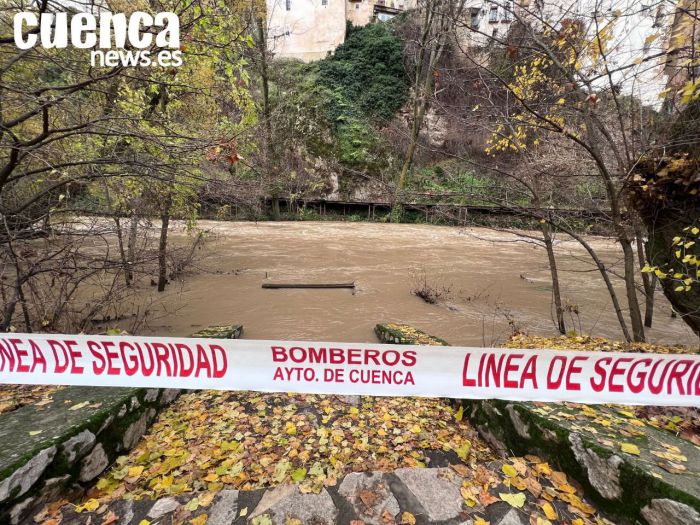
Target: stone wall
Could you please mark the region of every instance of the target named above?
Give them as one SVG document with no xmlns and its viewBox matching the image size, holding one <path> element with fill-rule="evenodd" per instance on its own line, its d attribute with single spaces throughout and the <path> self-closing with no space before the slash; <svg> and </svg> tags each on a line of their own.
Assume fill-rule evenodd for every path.
<svg viewBox="0 0 700 525">
<path fill-rule="evenodd" d="M 115 460 L 117 456 L 132 448 L 146 431 L 159 409 L 176 398 L 180 390 L 170 389 L 71 387 L 54 392 L 52 404 L 39 406 L 30 405 L 0 416 L 0 442 L 4 443 L 0 451 L 0 523 L 17 524 L 40 509 L 43 504 L 63 496 L 80 492 Z"/>
<path fill-rule="evenodd" d="M 697 525 L 700 521 L 700 455 L 696 446 L 667 432 L 646 426 L 631 434 L 619 421 L 612 422 L 606 408 L 597 408 L 596 415 L 585 421 L 579 417 L 580 408 L 566 405 L 550 405 L 556 409 L 548 413 L 535 404 L 494 400 L 464 400 L 463 404 L 465 413 L 484 439 L 501 453 L 519 455 L 534 454 L 549 460 L 583 485 L 586 494 L 603 509 L 629 523 L 640 522 L 652 525 Z M 677 458 L 677 463 L 662 461 L 658 453 Z M 630 453 L 624 451 L 622 444 L 629 446 Z"/>
<path fill-rule="evenodd" d="M 646 523 L 650 525 L 696 525 L 700 523 L 700 455 L 696 446 L 667 432 L 653 428 L 636 420 L 636 425 L 627 425 L 625 419 L 615 415 L 616 410 L 603 405 L 593 408 L 570 404 L 547 404 L 547 410 L 541 404 L 490 400 L 462 400 L 464 412 L 483 438 L 502 456 L 535 454 L 551 462 L 583 485 L 586 494 L 604 510 L 620 519 L 622 523 Z M 443 344 L 449 343 L 406 325 L 377 325 L 375 331 L 382 342 L 405 344 L 423 344 L 431 338 Z M 629 446 L 628 452 L 623 451 L 622 444 Z"/>
<path fill-rule="evenodd" d="M 32 523 L 31 516 L 40 510 L 45 503 L 58 499 L 78 495 L 118 457 L 135 446 L 151 424 L 159 410 L 173 401 L 181 391 L 176 389 L 115 388 L 104 387 L 66 387 L 55 392 L 49 404 L 29 405 L 0 416 L 0 523 L 18 524 L 25 521 Z M 211 326 L 196 333 L 192 337 L 227 339 L 239 338 L 243 330 L 242 325 Z"/>
</svg>

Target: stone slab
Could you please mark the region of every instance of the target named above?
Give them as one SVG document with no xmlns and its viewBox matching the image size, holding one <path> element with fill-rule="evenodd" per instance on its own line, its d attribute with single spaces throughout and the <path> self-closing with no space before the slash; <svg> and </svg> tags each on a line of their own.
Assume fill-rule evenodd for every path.
<svg viewBox="0 0 700 525">
<path fill-rule="evenodd" d="M 463 511 L 463 499 L 460 493 L 461 480 L 451 469 L 443 468 L 417 469 L 406 468 L 396 470 L 394 473 L 399 479 L 411 492 L 425 510 L 430 521 L 442 521 L 456 518 Z"/>
<path fill-rule="evenodd" d="M 400 511 L 399 503 L 392 493 L 381 472 L 372 472 L 370 473 L 351 473 L 344 478 L 338 490 L 339 494 L 347 500 L 355 511 L 359 519 L 368 525 L 385 525 L 383 518 L 385 511 L 395 517 Z"/>
</svg>

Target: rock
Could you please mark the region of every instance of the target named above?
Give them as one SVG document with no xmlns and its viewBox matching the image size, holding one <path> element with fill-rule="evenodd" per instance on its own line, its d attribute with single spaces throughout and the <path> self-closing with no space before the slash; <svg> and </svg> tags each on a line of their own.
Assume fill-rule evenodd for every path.
<svg viewBox="0 0 700 525">
<path fill-rule="evenodd" d="M 62 453 L 66 461 L 71 465 L 77 460 L 81 458 L 90 451 L 96 442 L 96 438 L 94 434 L 88 430 L 85 430 L 65 441 L 62 446 Z"/>
<path fill-rule="evenodd" d="M 109 460 L 101 443 L 98 443 L 93 449 L 91 453 L 82 460 L 79 481 L 86 482 L 95 478 L 105 470 L 109 464 Z"/>
<path fill-rule="evenodd" d="M 36 482 L 53 460 L 57 450 L 55 445 L 41 451 L 0 483 L 0 502 L 7 500 L 10 496 L 17 497 L 26 493 Z"/>
<path fill-rule="evenodd" d="M 331 525 L 336 523 L 338 512 L 331 497 L 324 488 L 319 494 L 301 494 L 295 485 L 284 485 L 268 491 L 264 494 L 254 511 L 250 516 L 249 521 L 264 514 L 270 515 L 273 525 L 285 525 L 288 519 L 297 519 L 304 523 L 314 523 L 314 525 Z"/>
<path fill-rule="evenodd" d="M 527 525 L 527 523 L 521 515 L 516 509 L 512 508 L 498 521 L 494 522 L 494 525 Z"/>
<path fill-rule="evenodd" d="M 385 483 L 381 471 L 371 473 L 352 473 L 346 476 L 339 487 L 339 494 L 347 499 L 354 509 L 360 519 L 368 525 L 384 525 L 382 516 L 386 511 L 394 517 L 400 512 L 399 503 L 390 490 L 389 486 Z"/>
<path fill-rule="evenodd" d="M 443 468 L 432 468 L 418 469 L 404 468 L 395 471 L 396 476 L 403 482 L 425 510 L 430 521 L 440 521 L 452 519 L 458 516 L 462 510 L 463 499 L 460 493 L 461 478 L 457 477 L 451 469 Z M 454 477 L 452 481 L 446 478 L 450 476 Z"/>
<path fill-rule="evenodd" d="M 180 389 L 164 389 L 161 395 L 160 402 L 160 406 L 164 406 L 169 404 L 177 398 L 180 393 Z"/>
<path fill-rule="evenodd" d="M 700 513 L 691 507 L 682 503 L 668 499 L 653 499 L 650 504 L 642 508 L 641 513 L 642 515 L 650 525 L 697 525 L 700 521 Z"/>
<path fill-rule="evenodd" d="M 106 429 L 111 425 L 114 420 L 114 415 L 112 414 L 104 421 L 97 433 L 97 435 L 99 435 Z"/>
<path fill-rule="evenodd" d="M 131 398 L 130 403 L 130 411 L 134 411 L 136 409 L 140 408 L 141 405 L 137 397 L 136 398 L 135 396 Z"/>
<path fill-rule="evenodd" d="M 342 402 L 348 405 L 355 406 L 353 407 L 358 407 L 360 403 L 360 396 L 358 395 L 346 395 L 344 396 L 339 396 L 341 401 Z"/>
<path fill-rule="evenodd" d="M 487 425 L 477 425 L 477 429 L 482 438 L 502 457 L 508 457 L 509 452 L 504 443 L 498 438 L 494 434 L 488 427 Z"/>
<path fill-rule="evenodd" d="M 217 496 L 213 504 L 210 509 L 208 516 L 207 525 L 231 525 L 234 521 L 237 515 L 238 509 L 238 490 L 222 490 Z"/>
<path fill-rule="evenodd" d="M 175 511 L 181 504 L 174 498 L 171 497 L 161 498 L 162 499 L 157 500 L 148 513 L 147 516 L 152 519 L 157 519 L 167 514 Z"/>
<path fill-rule="evenodd" d="M 37 501 L 38 497 L 29 497 L 19 503 L 12 508 L 10 512 L 10 521 L 11 525 L 17 525 L 23 521 L 31 508 L 33 507 Z"/>
<path fill-rule="evenodd" d="M 143 413 L 140 418 L 129 426 L 125 432 L 122 441 L 126 451 L 134 447 L 138 442 L 141 437 L 145 432 L 148 426 L 149 421 L 155 414 L 155 409 L 149 409 L 148 411 Z"/>
<path fill-rule="evenodd" d="M 144 397 L 144 401 L 150 403 L 155 402 L 158 397 L 159 391 L 159 390 L 155 388 L 153 389 L 148 389 Z"/>
<path fill-rule="evenodd" d="M 569 440 L 572 446 L 572 450 L 578 463 L 587 471 L 587 478 L 591 484 L 601 496 L 609 500 L 616 500 L 621 498 L 622 494 L 622 490 L 619 479 L 619 468 L 623 461 L 620 457 L 614 454 L 607 458 L 603 458 L 590 449 L 585 448 L 578 433 L 570 433 Z"/>
<path fill-rule="evenodd" d="M 134 517 L 134 500 L 121 500 L 116 502 L 112 510 L 119 518 L 118 523 L 129 524 Z M 102 521 L 96 520 L 96 525 Z"/>
<path fill-rule="evenodd" d="M 529 431 L 529 425 L 524 421 L 522 419 L 520 415 L 513 405 L 509 404 L 506 408 L 514 427 L 516 431 L 519 436 L 525 439 L 531 439 Z"/>
</svg>

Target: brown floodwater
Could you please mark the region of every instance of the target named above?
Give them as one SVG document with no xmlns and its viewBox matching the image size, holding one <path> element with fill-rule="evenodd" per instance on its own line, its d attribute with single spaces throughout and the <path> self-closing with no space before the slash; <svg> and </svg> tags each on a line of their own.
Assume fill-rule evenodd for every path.
<svg viewBox="0 0 700 525">
<path fill-rule="evenodd" d="M 407 323 L 459 345 L 494 345 L 505 340 L 514 328 L 536 335 L 556 335 L 552 320 L 551 287 L 545 252 L 511 233 L 478 228 L 338 222 L 225 222 L 203 221 L 198 226 L 210 233 L 196 265 L 179 282 L 171 283 L 163 295 L 146 286 L 142 289 L 143 299 L 156 297 L 149 323 L 140 329 L 141 334 L 186 335 L 208 325 L 243 324 L 245 339 L 297 339 L 354 342 L 376 341 L 372 328 L 379 322 Z M 568 315 L 568 326 L 580 333 L 622 339 L 604 284 L 584 251 L 576 242 L 559 241 L 557 248 L 564 299 L 579 313 Z M 697 345 L 697 340 L 681 319 L 671 319 L 669 304 L 658 292 L 654 326 L 648 333 L 649 341 Z M 321 283 L 354 281 L 357 289 L 262 289 L 263 282 Z M 622 263 L 614 243 L 600 238 L 590 239 L 611 269 L 621 269 Z M 428 283 L 444 292 L 438 304 L 429 304 L 412 293 L 424 276 Z M 175 240 L 186 235 L 179 225 L 172 233 Z"/>
</svg>

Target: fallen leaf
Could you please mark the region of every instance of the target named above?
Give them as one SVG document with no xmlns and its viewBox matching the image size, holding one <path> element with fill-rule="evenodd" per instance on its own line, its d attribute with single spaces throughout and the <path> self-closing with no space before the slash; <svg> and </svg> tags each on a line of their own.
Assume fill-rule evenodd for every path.
<svg viewBox="0 0 700 525">
<path fill-rule="evenodd" d="M 630 443 L 621 443 L 620 448 L 623 452 L 634 455 L 640 455 L 640 451 L 637 445 Z"/>
<path fill-rule="evenodd" d="M 522 508 L 526 500 L 525 494 L 521 493 L 515 493 L 517 494 L 509 493 L 499 493 L 500 499 L 504 501 L 510 505 L 515 508 Z"/>
<path fill-rule="evenodd" d="M 501 468 L 502 472 L 507 476 L 511 478 L 515 477 L 517 474 L 516 468 L 509 464 L 503 464 Z"/>
<path fill-rule="evenodd" d="M 204 525 L 206 524 L 208 519 L 208 515 L 206 514 L 202 514 L 190 520 L 189 523 L 192 525 Z"/>
<path fill-rule="evenodd" d="M 78 514 L 84 511 L 92 512 L 96 510 L 100 505 L 99 500 L 92 498 L 88 500 L 84 504 L 76 506 L 75 510 Z"/>
<path fill-rule="evenodd" d="M 549 502 L 545 502 L 541 507 L 546 517 L 550 520 L 554 520 L 558 519 L 558 515 L 554 507 Z"/>
<path fill-rule="evenodd" d="M 416 525 L 416 519 L 414 515 L 412 513 L 408 512 L 403 512 L 401 516 L 401 521 L 400 523 L 404 525 Z"/>
<path fill-rule="evenodd" d="M 70 407 L 68 410 L 73 411 L 75 411 L 88 406 L 91 403 L 88 401 L 84 401 L 86 402 L 79 403 Z"/>
</svg>

